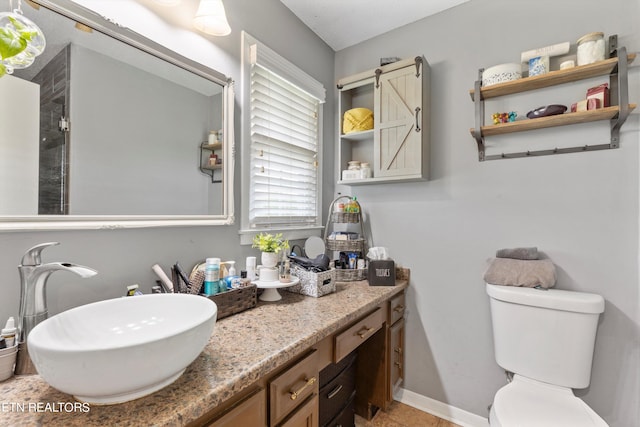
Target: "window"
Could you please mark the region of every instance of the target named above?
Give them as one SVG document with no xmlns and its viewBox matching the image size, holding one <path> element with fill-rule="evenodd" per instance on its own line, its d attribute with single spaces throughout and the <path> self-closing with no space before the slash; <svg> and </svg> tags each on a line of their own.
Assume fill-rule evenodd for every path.
<svg viewBox="0 0 640 427">
<path fill-rule="evenodd" d="M 267 229 L 303 229 L 321 226 L 321 120 L 325 91 L 320 83 L 247 34 L 243 32 L 243 124 L 242 153 L 243 163 L 243 187 L 242 228 L 247 231 L 259 231 Z"/>
</svg>

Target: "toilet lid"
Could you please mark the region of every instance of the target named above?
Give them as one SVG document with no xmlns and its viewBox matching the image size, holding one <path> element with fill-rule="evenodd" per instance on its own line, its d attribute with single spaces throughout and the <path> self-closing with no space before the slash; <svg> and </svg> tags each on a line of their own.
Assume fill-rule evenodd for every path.
<svg viewBox="0 0 640 427">
<path fill-rule="evenodd" d="M 601 418 L 585 403 L 573 394 L 571 389 L 543 383 L 515 375 L 513 381 L 496 392 L 491 412 L 492 426 L 535 427 L 608 427 L 607 423 Z"/>
</svg>

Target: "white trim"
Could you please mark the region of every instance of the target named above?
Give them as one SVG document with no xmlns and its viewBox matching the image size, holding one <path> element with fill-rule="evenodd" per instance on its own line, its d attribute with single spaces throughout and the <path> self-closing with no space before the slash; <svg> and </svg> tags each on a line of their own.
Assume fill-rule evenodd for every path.
<svg viewBox="0 0 640 427">
<path fill-rule="evenodd" d="M 455 407 L 408 390 L 401 388 L 394 395 L 394 399 L 400 402 L 426 412 L 464 427 L 489 427 L 488 419 L 461 409 Z"/>
<path fill-rule="evenodd" d="M 297 228 L 274 228 L 255 230 L 257 229 L 245 230 L 239 230 L 240 238 L 240 245 L 250 245 L 253 241 L 253 237 L 261 232 L 276 233 L 282 233 L 285 240 L 298 240 L 305 239 L 312 236 L 321 236 L 324 227 L 320 226 L 309 226 L 311 227 Z"/>
<path fill-rule="evenodd" d="M 311 76 L 271 49 L 247 33 L 243 31 L 244 41 L 247 45 L 249 49 L 249 57 L 251 65 L 260 64 L 275 73 L 281 76 L 285 76 L 288 81 L 306 93 L 315 98 L 321 103 L 324 103 L 326 98 L 326 91 L 323 85 Z"/>
<path fill-rule="evenodd" d="M 240 227 L 241 245 L 252 244 L 252 237 L 260 231 L 271 232 L 283 232 L 284 237 L 290 240 L 306 238 L 315 235 L 319 235 L 322 228 L 322 195 L 324 150 L 323 137 L 324 122 L 323 105 L 325 101 L 325 90 L 323 85 L 290 62 L 258 41 L 245 31 L 241 31 L 241 89 L 240 93 L 241 105 L 241 136 L 240 140 L 241 154 L 240 158 L 241 170 L 241 192 Z M 293 78 L 309 84 L 306 90 L 303 86 L 301 89 L 312 96 L 316 97 L 320 102 L 318 114 L 318 135 L 317 158 L 318 163 L 317 174 L 317 206 L 318 212 L 316 224 L 308 227 L 293 225 L 287 228 L 284 224 L 279 229 L 276 224 L 271 228 L 265 228 L 260 230 L 251 228 L 249 219 L 250 169 L 250 120 L 247 113 L 250 105 L 250 76 L 252 60 L 264 58 L 260 53 L 263 48 L 270 59 L 270 64 L 276 64 L 281 61 L 281 66 L 273 69 L 293 72 L 293 76 L 285 74 L 280 77 Z M 256 44 L 258 48 L 257 58 L 255 55 Z"/>
</svg>

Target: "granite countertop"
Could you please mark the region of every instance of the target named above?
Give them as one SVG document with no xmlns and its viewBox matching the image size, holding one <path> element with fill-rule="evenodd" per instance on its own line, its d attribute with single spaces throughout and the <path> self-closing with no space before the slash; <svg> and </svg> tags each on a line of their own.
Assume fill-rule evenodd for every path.
<svg viewBox="0 0 640 427">
<path fill-rule="evenodd" d="M 174 383 L 149 396 L 118 405 L 89 407 L 74 401 L 73 397 L 51 387 L 37 375 L 17 376 L 0 383 L 0 425 L 21 426 L 141 426 L 179 426 L 196 419 L 321 340 L 346 326 L 409 285 L 407 280 L 398 280 L 396 287 L 369 286 L 367 281 L 338 283 L 336 292 L 317 299 L 281 290 L 284 299 L 275 303 L 259 302 L 255 308 L 218 321 L 208 344 L 198 357 Z M 139 360 L 140 365 L 146 360 Z"/>
</svg>

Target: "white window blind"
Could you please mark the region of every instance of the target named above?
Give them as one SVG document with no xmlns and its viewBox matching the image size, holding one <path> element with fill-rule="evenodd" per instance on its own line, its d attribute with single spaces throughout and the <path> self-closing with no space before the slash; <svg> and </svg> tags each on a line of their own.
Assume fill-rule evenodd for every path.
<svg viewBox="0 0 640 427">
<path fill-rule="evenodd" d="M 250 73 L 250 180 L 249 221 L 252 228 L 262 228 L 281 225 L 317 225 L 319 216 L 318 195 L 319 188 L 318 175 L 319 126 L 320 100 L 299 88 L 286 79 L 271 71 L 258 62 L 252 61 Z"/>
</svg>

